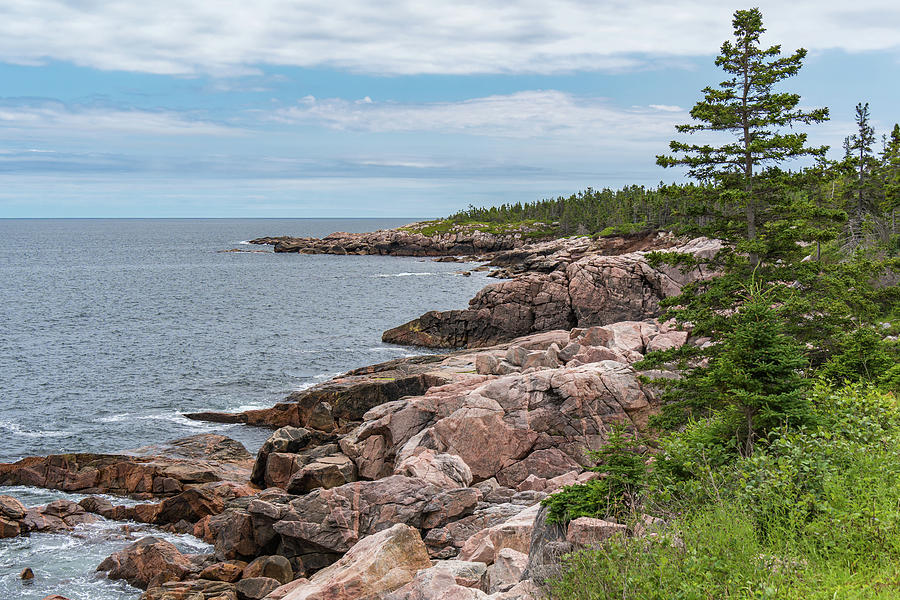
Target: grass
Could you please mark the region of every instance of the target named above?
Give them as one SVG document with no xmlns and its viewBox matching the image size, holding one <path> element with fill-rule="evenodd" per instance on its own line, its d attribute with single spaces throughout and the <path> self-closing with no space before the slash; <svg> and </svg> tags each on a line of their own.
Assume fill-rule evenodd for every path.
<svg viewBox="0 0 900 600">
<path fill-rule="evenodd" d="M 445 219 L 438 220 L 428 221 L 410 226 L 401 227 L 400 230 L 412 233 L 420 233 L 427 236 L 432 236 L 450 233 L 467 233 L 477 231 L 499 235 L 514 234 L 519 233 L 528 238 L 537 238 L 554 237 L 557 229 L 549 224 L 533 220 L 516 222 L 502 223 L 471 221 L 457 221 Z"/>
<path fill-rule="evenodd" d="M 816 425 L 792 431 L 785 430 L 752 455 L 709 470 L 697 469 L 703 477 L 665 474 L 659 467 L 646 491 L 646 512 L 669 516 L 669 527 L 657 537 L 615 539 L 598 548 L 567 556 L 561 576 L 549 584 L 548 593 L 553 600 L 775 600 L 900 599 L 900 409 L 893 393 L 858 384 L 835 389 L 821 385 L 810 395 L 815 405 Z M 680 455 L 669 460 L 697 463 L 710 448 L 699 444 L 696 456 L 690 456 L 690 443 L 695 445 L 702 422 L 689 432 L 661 440 L 663 455 L 669 446 Z"/>
</svg>

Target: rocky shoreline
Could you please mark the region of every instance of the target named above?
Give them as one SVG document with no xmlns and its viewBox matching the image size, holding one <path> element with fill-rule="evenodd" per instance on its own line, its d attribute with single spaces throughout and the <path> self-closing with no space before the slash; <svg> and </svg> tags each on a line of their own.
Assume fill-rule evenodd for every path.
<svg viewBox="0 0 900 600">
<path fill-rule="evenodd" d="M 509 279 L 484 288 L 463 311 L 434 312 L 385 333 L 385 341 L 425 346 L 465 348 L 448 354 L 411 357 L 361 368 L 290 396 L 272 408 L 238 413 L 196 413 L 194 419 L 268 427 L 275 430 L 254 458 L 235 442 L 221 436 L 198 436 L 118 455 L 71 454 L 29 458 L 0 466 L 0 485 L 30 485 L 93 495 L 77 503 L 62 500 L 31 510 L 9 496 L 0 496 L 0 538 L 40 531 L 64 531 L 99 517 L 148 523 L 175 532 L 190 533 L 214 545 L 212 554 L 184 555 L 163 539 L 146 537 L 104 560 L 98 570 L 146 590 L 143 600 L 482 599 L 521 600 L 542 598 L 541 583 L 557 569 L 559 555 L 619 535 L 643 535 L 665 524 L 650 519 L 636 527 L 581 517 L 564 527 L 547 524 L 540 501 L 559 488 L 596 477 L 586 452 L 602 447 L 613 423 L 642 431 L 658 405 L 657 392 L 631 366 L 649 351 L 705 342 L 656 319 L 661 299 L 677 293 L 685 283 L 710 274 L 650 267 L 642 252 L 667 248 L 704 256 L 719 250 L 717 241 L 683 240 L 656 233 L 596 240 L 576 238 L 529 244 L 514 236 L 448 234 L 431 238 L 397 230 L 370 234 L 334 234 L 320 240 L 263 238 L 253 243 L 274 243 L 277 252 L 445 256 L 476 254 Z M 144 503 L 118 507 L 98 494 L 130 496 Z"/>
</svg>

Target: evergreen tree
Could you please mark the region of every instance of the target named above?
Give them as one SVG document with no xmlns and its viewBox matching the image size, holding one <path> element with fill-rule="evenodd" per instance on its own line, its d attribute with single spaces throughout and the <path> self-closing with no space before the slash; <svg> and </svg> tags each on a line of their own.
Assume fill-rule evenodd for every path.
<svg viewBox="0 0 900 600">
<path fill-rule="evenodd" d="M 845 161 L 854 172 L 852 183 L 847 190 L 850 196 L 849 211 L 852 216 L 848 222 L 848 247 L 855 248 L 862 243 L 864 226 L 867 216 L 874 211 L 876 202 L 874 184 L 872 177 L 876 164 L 872 147 L 876 139 L 874 130 L 869 121 L 869 104 L 857 103 L 855 119 L 858 131 L 844 140 Z"/>
<path fill-rule="evenodd" d="M 899 234 L 897 219 L 897 214 L 900 209 L 900 124 L 895 124 L 890 135 L 887 139 L 881 159 L 881 165 L 883 189 L 882 211 L 886 214 L 886 219 L 890 224 L 890 234 L 894 236 Z"/>
<path fill-rule="evenodd" d="M 704 98 L 693 107 L 690 114 L 696 123 L 677 126 L 680 133 L 721 132 L 732 134 L 736 140 L 721 145 L 693 144 L 676 141 L 669 143 L 674 156 L 657 156 L 657 163 L 664 167 L 687 166 L 689 175 L 704 183 L 716 183 L 727 202 L 720 219 L 734 223 L 736 216 L 734 208 L 743 207 L 745 242 L 740 249 L 749 251 L 754 265 L 762 248 L 756 241 L 760 222 L 765 221 L 768 196 L 766 178 L 768 169 L 785 160 L 807 155 L 822 156 L 828 148 L 807 146 L 805 133 L 782 130 L 796 125 L 822 122 L 828 119 L 828 108 L 807 111 L 797 110 L 800 95 L 773 90 L 776 83 L 797 74 L 807 51 L 800 49 L 790 56 L 781 56 L 780 45 L 762 48 L 759 40 L 764 31 L 761 12 L 755 9 L 735 11 L 733 20 L 734 40 L 723 43 L 716 64 L 730 76 L 718 86 L 703 88 Z M 720 227 L 724 232 L 734 227 Z"/>
</svg>

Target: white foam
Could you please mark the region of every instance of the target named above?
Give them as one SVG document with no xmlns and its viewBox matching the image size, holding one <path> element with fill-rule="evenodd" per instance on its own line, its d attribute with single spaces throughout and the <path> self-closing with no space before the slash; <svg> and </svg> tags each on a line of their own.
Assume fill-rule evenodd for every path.
<svg viewBox="0 0 900 600">
<path fill-rule="evenodd" d="M 96 419 L 95 422 L 106 423 L 116 423 L 128 421 L 148 420 L 173 422 L 198 431 L 205 431 L 210 429 L 213 425 L 189 419 L 182 413 L 148 414 L 128 413 L 123 413 L 118 415 L 113 415 Z"/>
<path fill-rule="evenodd" d="M 244 404 L 246 405 L 241 405 L 234 409 L 234 411 L 239 412 L 243 412 L 251 410 L 259 410 L 269 408 L 271 408 L 271 404 Z"/>
<path fill-rule="evenodd" d="M 20 425 L 11 421 L 5 420 L 0 420 L 0 429 L 4 429 L 15 435 L 31 438 L 52 437 L 64 437 L 70 435 L 70 432 L 60 431 L 36 430 L 31 431 L 27 430 Z"/>
<path fill-rule="evenodd" d="M 238 242 L 239 245 L 253 245 L 249 240 L 246 240 Z"/>
<path fill-rule="evenodd" d="M 398 277 L 421 276 L 426 276 L 439 275 L 443 273 L 423 272 L 402 272 L 400 273 L 376 274 L 370 276 L 373 277 L 383 278 L 392 277 Z"/>
</svg>

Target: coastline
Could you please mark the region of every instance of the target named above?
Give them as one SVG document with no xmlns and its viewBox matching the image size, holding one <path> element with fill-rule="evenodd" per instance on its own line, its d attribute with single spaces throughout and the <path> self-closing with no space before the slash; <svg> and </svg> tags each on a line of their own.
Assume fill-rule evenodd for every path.
<svg viewBox="0 0 900 600">
<path fill-rule="evenodd" d="M 400 327 L 406 332 L 425 330 L 426 338 L 384 338 L 431 347 L 470 346 L 447 354 L 399 359 L 357 369 L 289 397 L 271 408 L 230 415 L 223 413 L 192 414 L 191 418 L 282 428 L 270 437 L 249 468 L 202 482 L 225 463 L 211 449 L 226 442 L 207 439 L 201 450 L 172 468 L 167 448 L 156 448 L 150 476 L 141 465 L 147 460 L 123 455 L 33 458 L 0 467 L 0 484 L 29 484 L 88 493 L 126 493 L 154 501 L 129 510 L 92 499 L 60 510 L 135 520 L 194 535 L 214 545 L 212 557 L 191 559 L 195 567 L 281 555 L 291 561 L 292 574 L 312 575 L 312 583 L 297 583 L 285 598 L 300 598 L 303 586 L 328 586 L 329 569 L 353 554 L 353 539 L 361 544 L 403 524 L 417 533 L 399 529 L 411 556 L 425 552 L 438 571 L 457 561 L 483 564 L 484 570 L 476 585 L 462 586 L 497 599 L 518 586 L 528 595 L 535 581 L 523 576 L 531 555 L 532 530 L 540 526 L 537 502 L 552 490 L 586 478 L 584 450 L 601 447 L 610 423 L 624 422 L 641 429 L 655 406 L 654 391 L 638 382 L 630 365 L 648 350 L 688 342 L 688 335 L 651 320 L 661 298 L 676 292 L 694 273 L 680 279 L 658 270 L 655 280 L 641 253 L 644 249 L 676 247 L 681 240 L 655 234 L 603 240 L 576 238 L 526 244 L 520 237 L 441 235 L 435 243 L 423 242 L 421 235 L 395 231 L 369 234 L 337 234 L 281 252 L 448 257 L 479 250 L 477 258 L 509 279 L 481 290 L 467 311 L 437 313 L 439 336 L 420 326 L 424 316 Z M 570 269 L 605 264 L 599 279 L 621 270 L 619 300 L 635 297 L 623 319 L 600 324 L 616 310 L 597 311 L 587 315 L 554 307 L 552 290 L 558 286 L 572 299 Z M 168 588 L 195 590 L 214 581 L 196 577 L 205 569 L 185 569 L 179 582 L 144 581 L 149 600 Z M 564 422 L 521 427 L 521 417 L 535 412 L 530 405 L 533 394 L 544 394 Z M 399 512 L 384 513 L 392 498 L 408 489 L 417 500 Z M 565 398 L 593 398 L 585 410 L 567 414 Z M 515 541 L 497 541 L 494 532 L 519 522 Z M 366 498 L 366 510 L 352 503 L 339 510 L 333 502 L 357 496 Z M 477 337 L 459 323 L 473 323 L 472 313 L 488 333 Z M 499 565 L 511 557 L 518 566 L 518 578 L 500 570 Z M 536 309 L 565 316 L 561 322 L 533 318 Z M 686 246 L 689 251 L 708 252 L 713 246 L 702 240 Z M 490 414 L 466 416 L 492 397 Z M 493 438 L 503 430 L 512 443 Z M 581 432 L 557 435 L 555 427 Z M 116 471 L 123 479 L 110 478 L 104 469 Z M 442 333 L 448 330 L 465 332 L 454 338 Z M 491 296 L 502 300 L 478 306 Z M 349 530 L 337 521 L 356 522 Z M 549 419 L 547 406 L 537 412 Z M 418 576 L 411 571 L 407 586 Z"/>
</svg>

